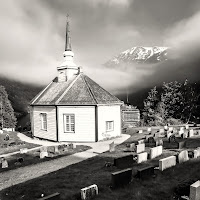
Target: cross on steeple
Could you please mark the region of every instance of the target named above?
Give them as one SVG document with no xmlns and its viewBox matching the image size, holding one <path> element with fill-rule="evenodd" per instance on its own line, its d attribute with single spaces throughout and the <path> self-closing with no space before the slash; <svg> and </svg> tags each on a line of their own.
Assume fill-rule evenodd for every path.
<svg viewBox="0 0 200 200">
<path fill-rule="evenodd" d="M 71 44 L 71 42 L 70 38 L 71 40 L 70 36 L 69 23 L 69 16 L 67 13 L 67 17 L 66 15 L 67 19 L 66 30 L 66 40 L 65 47 L 65 51 L 72 51 Z"/>
</svg>

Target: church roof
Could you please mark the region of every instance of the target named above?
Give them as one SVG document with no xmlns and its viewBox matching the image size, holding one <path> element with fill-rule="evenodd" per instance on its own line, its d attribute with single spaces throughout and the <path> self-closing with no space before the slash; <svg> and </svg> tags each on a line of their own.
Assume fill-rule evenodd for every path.
<svg viewBox="0 0 200 200">
<path fill-rule="evenodd" d="M 87 76 L 82 73 L 81 73 L 77 75 L 74 75 L 70 80 L 63 82 L 58 82 L 56 77 L 43 91 L 42 91 L 31 101 L 31 105 L 87 105 L 108 104 L 122 104 L 122 101 L 121 101 L 116 97 L 108 92 Z"/>
</svg>

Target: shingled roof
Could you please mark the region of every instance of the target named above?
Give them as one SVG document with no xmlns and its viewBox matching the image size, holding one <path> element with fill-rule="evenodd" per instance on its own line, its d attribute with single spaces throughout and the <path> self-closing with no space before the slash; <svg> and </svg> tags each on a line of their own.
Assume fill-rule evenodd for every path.
<svg viewBox="0 0 200 200">
<path fill-rule="evenodd" d="M 31 101 L 31 105 L 87 105 L 108 104 L 121 104 L 123 103 L 119 99 L 108 92 L 87 76 L 82 73 L 78 74 L 80 75 L 76 75 L 71 79 L 65 82 L 58 82 L 56 77 L 43 91 L 42 91 Z"/>
</svg>

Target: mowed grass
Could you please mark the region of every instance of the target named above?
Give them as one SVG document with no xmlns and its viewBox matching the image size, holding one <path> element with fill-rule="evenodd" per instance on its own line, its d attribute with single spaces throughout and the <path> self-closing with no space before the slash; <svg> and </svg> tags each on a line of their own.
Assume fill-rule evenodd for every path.
<svg viewBox="0 0 200 200">
<path fill-rule="evenodd" d="M 127 145 L 139 139 L 143 138 L 146 133 L 142 134 L 135 134 L 136 130 L 129 133 L 131 137 L 121 145 L 117 146 L 115 153 L 106 152 L 95 157 L 52 173 L 26 182 L 18 185 L 13 186 L 4 190 L 0 191 L 0 200 L 17 200 L 24 199 L 22 200 L 38 199 L 42 194 L 47 195 L 57 192 L 61 193 L 61 200 L 76 200 L 80 199 L 80 189 L 93 184 L 97 184 L 99 189 L 99 195 L 94 199 L 109 200 L 163 200 L 170 200 L 174 199 L 174 190 L 177 186 L 177 185 L 186 180 L 191 179 L 197 180 L 200 179 L 200 158 L 196 159 L 192 159 L 182 164 L 178 164 L 174 167 L 172 167 L 162 172 L 155 170 L 156 176 L 143 181 L 142 181 L 134 177 L 137 172 L 137 169 L 152 165 L 157 167 L 160 159 L 168 156 L 177 154 L 181 150 L 175 149 L 172 150 L 168 149 L 164 149 L 163 154 L 156 158 L 140 164 L 134 163 L 133 166 L 133 171 L 132 182 L 128 185 L 122 188 L 116 189 L 114 190 L 110 188 L 111 182 L 111 173 L 120 170 L 113 166 L 109 167 L 105 167 L 105 163 L 109 162 L 113 163 L 113 158 L 134 153 L 130 152 L 123 152 L 127 147 Z M 200 138 L 188 138 L 187 140 L 190 150 L 200 146 Z M 149 152 L 149 146 L 145 149 Z"/>
<path fill-rule="evenodd" d="M 9 153 L 18 151 L 22 148 L 28 148 L 28 149 L 40 146 L 40 145 L 33 144 L 21 141 L 19 137 L 17 136 L 17 132 L 5 132 L 2 134 L 0 134 L 0 155 Z M 7 141 L 5 141 L 6 134 L 10 135 L 9 136 L 9 140 Z M 3 147 L 3 144 L 7 144 L 8 146 L 7 147 Z M 16 143 L 10 146 L 9 145 L 11 143 L 13 142 Z"/>
</svg>

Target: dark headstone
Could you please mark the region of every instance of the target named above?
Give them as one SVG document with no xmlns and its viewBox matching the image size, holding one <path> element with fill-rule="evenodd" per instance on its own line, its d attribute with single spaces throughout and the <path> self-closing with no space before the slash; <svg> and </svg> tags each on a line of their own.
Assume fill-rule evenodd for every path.
<svg viewBox="0 0 200 200">
<path fill-rule="evenodd" d="M 194 152 L 192 151 L 188 151 L 188 157 L 190 158 L 194 158 Z"/>
<path fill-rule="evenodd" d="M 121 169 L 129 167 L 131 167 L 133 163 L 133 155 L 128 155 L 126 156 L 125 156 L 117 158 L 114 159 L 114 166 L 118 167 L 116 168 L 121 168 Z"/>
<path fill-rule="evenodd" d="M 24 162 L 24 158 L 23 157 L 19 157 L 17 160 L 17 162 L 22 163 Z"/>
<path fill-rule="evenodd" d="M 146 179 L 151 178 L 154 174 L 154 166 L 147 166 L 149 167 L 145 167 L 137 170 L 137 177 L 140 179 Z"/>
<path fill-rule="evenodd" d="M 169 142 L 172 143 L 176 142 L 176 138 L 175 135 L 171 135 L 169 138 Z"/>
<path fill-rule="evenodd" d="M 149 137 L 148 139 L 148 143 L 155 143 L 155 139 L 153 137 Z"/>
<path fill-rule="evenodd" d="M 123 186 L 130 183 L 132 178 L 132 168 L 127 168 L 129 169 L 125 169 L 117 172 L 112 173 L 111 176 L 112 188 L 116 188 L 122 186 Z"/>
<path fill-rule="evenodd" d="M 9 134 L 6 134 L 5 138 L 4 139 L 5 141 L 9 141 L 10 137 Z"/>
<path fill-rule="evenodd" d="M 181 149 L 185 147 L 186 146 L 186 142 L 184 141 L 180 141 L 182 142 L 178 142 L 178 149 Z"/>
<path fill-rule="evenodd" d="M 37 199 L 40 200 L 60 200 L 60 193 L 55 193 L 50 195 Z"/>
</svg>

